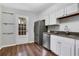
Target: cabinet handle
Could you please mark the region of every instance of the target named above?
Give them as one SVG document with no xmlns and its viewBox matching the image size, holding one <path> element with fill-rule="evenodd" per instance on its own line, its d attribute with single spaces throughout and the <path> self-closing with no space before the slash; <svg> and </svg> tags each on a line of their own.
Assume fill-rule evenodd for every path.
<svg viewBox="0 0 79 59">
<path fill-rule="evenodd" d="M 58 44 L 61 44 L 61 42 L 58 42 Z"/>
</svg>

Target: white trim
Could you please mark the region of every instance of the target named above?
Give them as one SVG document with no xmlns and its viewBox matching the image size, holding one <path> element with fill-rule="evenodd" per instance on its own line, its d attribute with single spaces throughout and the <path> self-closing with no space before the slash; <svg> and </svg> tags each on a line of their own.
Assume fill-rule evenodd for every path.
<svg viewBox="0 0 79 59">
<path fill-rule="evenodd" d="M 12 45 L 7 45 L 1 46 L 1 49 L 5 47 L 8 47 L 18 45 L 16 44 L 10 44 Z"/>
<path fill-rule="evenodd" d="M 30 41 L 27 43 L 33 43 L 35 41 Z"/>
<path fill-rule="evenodd" d="M 18 44 L 15 44 L 7 45 L 0 47 L 0 49 L 7 47 L 18 45 L 25 44 L 29 44 L 27 43 L 22 43 Z M 30 42 L 28 43 L 32 43 L 34 42 Z"/>
</svg>

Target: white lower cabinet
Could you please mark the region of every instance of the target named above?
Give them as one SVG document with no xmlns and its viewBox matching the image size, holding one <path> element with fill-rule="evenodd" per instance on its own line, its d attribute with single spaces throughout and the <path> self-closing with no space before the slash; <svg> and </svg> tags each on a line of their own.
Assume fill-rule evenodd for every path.
<svg viewBox="0 0 79 59">
<path fill-rule="evenodd" d="M 52 52 L 53 52 L 57 55 L 60 55 L 61 45 L 61 41 L 58 36 L 54 35 L 51 35 L 50 39 L 51 43 L 50 41 L 50 47 L 52 48 L 50 48 Z"/>
<path fill-rule="evenodd" d="M 61 42 L 61 49 L 60 52 L 61 50 L 60 55 L 63 56 L 74 56 L 74 39 L 69 38 L 61 37 L 62 41 Z"/>
<path fill-rule="evenodd" d="M 61 44 L 62 42 L 58 40 L 56 42 L 56 53 L 57 55 L 61 55 L 61 47 L 62 45 Z"/>
<path fill-rule="evenodd" d="M 50 38 L 51 44 L 50 42 L 51 47 L 51 51 L 60 56 L 73 56 L 74 54 L 74 39 L 62 37 L 61 36 L 51 35 L 51 40 Z"/>
<path fill-rule="evenodd" d="M 55 35 L 51 35 L 50 38 L 50 48 L 52 52 L 56 53 L 56 36 Z"/>
<path fill-rule="evenodd" d="M 76 40 L 76 56 L 79 56 L 79 40 Z"/>
</svg>

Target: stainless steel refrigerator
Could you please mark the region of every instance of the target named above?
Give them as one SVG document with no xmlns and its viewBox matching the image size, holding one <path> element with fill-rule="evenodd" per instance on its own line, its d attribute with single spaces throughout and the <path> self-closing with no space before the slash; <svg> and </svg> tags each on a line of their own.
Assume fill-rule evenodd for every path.
<svg viewBox="0 0 79 59">
<path fill-rule="evenodd" d="M 45 20 L 39 20 L 38 22 L 37 20 L 34 24 L 34 42 L 40 45 L 43 45 L 43 32 L 46 32 L 47 30 L 47 29 L 45 25 Z"/>
</svg>

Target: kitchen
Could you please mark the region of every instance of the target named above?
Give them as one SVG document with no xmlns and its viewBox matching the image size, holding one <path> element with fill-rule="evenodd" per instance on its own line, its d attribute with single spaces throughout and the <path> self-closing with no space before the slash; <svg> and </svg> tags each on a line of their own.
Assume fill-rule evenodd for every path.
<svg viewBox="0 0 79 59">
<path fill-rule="evenodd" d="M 0 34 L 1 35 L 0 38 L 4 40 L 0 40 L 1 41 L 0 43 L 0 47 L 1 49 L 5 47 L 12 46 L 29 43 L 36 43 L 36 44 L 41 46 L 42 48 L 47 50 L 48 51 L 53 52 L 51 53 L 56 54 L 53 56 L 79 56 L 79 39 L 78 41 L 79 37 L 78 38 L 79 34 L 79 26 L 78 28 L 79 22 L 79 3 L 50 3 L 46 4 L 44 3 L 45 5 L 43 6 L 39 12 L 35 13 L 32 10 L 32 12 L 20 10 L 18 9 L 13 9 L 11 8 L 14 4 L 11 6 L 8 4 L 1 4 L 0 11 L 0 19 L 4 19 L 3 20 L 0 20 L 1 21 L 0 26 L 0 28 L 3 28 L 3 30 L 0 30 L 1 33 Z M 12 16 L 8 15 L 10 16 L 7 15 L 7 16 L 4 14 L 7 12 L 10 12 L 6 14 L 9 14 L 9 13 L 13 15 L 12 17 L 15 17 L 15 19 L 21 19 L 22 22 L 19 23 L 23 24 L 24 22 L 24 26 L 22 26 L 28 28 L 23 30 L 24 31 L 26 31 L 26 35 L 25 32 L 22 32 L 21 35 L 18 35 L 18 26 L 20 27 L 22 27 L 18 25 L 18 21 L 13 18 L 11 18 L 12 20 L 13 21 L 8 20 L 8 21 L 2 21 L 6 19 Z M 15 29 L 12 32 L 5 30 L 5 24 L 6 26 L 10 25 L 11 29 Z M 6 35 L 7 32 L 9 32 L 8 35 L 11 35 L 8 39 Z M 36 8 L 40 5 L 42 5 L 38 3 L 36 7 Z M 7 22 L 11 22 L 10 23 L 6 25 L 6 23 L 9 23 Z M 27 6 L 29 5 L 30 7 L 29 3 L 28 5 L 26 2 Z M 16 8 L 17 7 L 16 5 L 18 4 L 15 4 Z M 33 3 L 31 6 L 33 5 L 35 6 Z M 37 9 L 36 9 L 37 11 L 40 7 Z M 45 9 L 42 10 L 42 8 L 43 8 Z M 23 20 L 25 19 L 28 21 Z M 7 6 L 9 7 L 4 7 Z M 14 13 L 15 15 L 12 14 Z M 3 35 L 4 33 L 5 35 Z M 14 33 L 16 34 L 13 34 Z"/>
<path fill-rule="evenodd" d="M 47 32 L 43 32 L 43 45 L 46 49 L 50 50 L 56 54 L 56 55 L 63 56 L 79 56 L 78 48 L 79 50 L 78 46 L 78 42 L 79 36 L 78 38 L 79 33 L 77 32 L 79 32 L 79 28 L 77 26 L 79 25 L 79 21 L 78 18 L 79 20 L 78 6 L 79 8 L 78 4 L 69 4 L 71 5 L 66 5 L 66 6 L 60 9 L 59 7 L 57 11 L 56 9 L 55 11 L 51 13 L 52 12 L 47 12 L 50 10 L 51 11 L 54 9 L 52 8 L 51 8 L 42 13 L 39 19 L 45 19 L 45 24 L 48 28 L 48 31 Z M 56 6 L 57 5 L 53 6 L 56 7 Z M 61 3 L 60 5 L 62 5 Z"/>
</svg>

